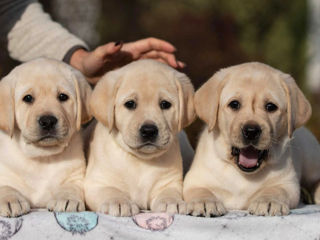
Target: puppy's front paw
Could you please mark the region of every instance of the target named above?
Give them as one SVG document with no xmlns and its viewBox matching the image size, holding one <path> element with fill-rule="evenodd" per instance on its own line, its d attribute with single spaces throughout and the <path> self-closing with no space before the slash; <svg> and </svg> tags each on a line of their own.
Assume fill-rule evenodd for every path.
<svg viewBox="0 0 320 240">
<path fill-rule="evenodd" d="M 1 198 L 0 199 L 0 215 L 6 217 L 17 217 L 27 213 L 30 212 L 30 205 L 28 201 L 23 197 L 18 195 L 14 196 L 8 196 Z"/>
<path fill-rule="evenodd" d="M 172 215 L 177 214 L 186 214 L 187 212 L 187 206 L 185 202 L 181 200 L 173 198 L 166 198 L 164 199 L 158 200 L 152 205 L 151 210 L 151 211 L 156 212 L 165 212 Z"/>
<path fill-rule="evenodd" d="M 216 199 L 198 199 L 200 200 L 195 200 L 188 203 L 187 206 L 187 214 L 190 214 L 194 216 L 198 216 L 213 217 L 220 216 L 224 215 L 227 211 L 222 202 Z"/>
<path fill-rule="evenodd" d="M 106 201 L 99 207 L 98 212 L 99 212 L 111 215 L 111 216 L 120 217 L 129 217 L 138 214 L 140 210 L 139 211 L 139 207 L 136 204 L 125 199 L 113 199 L 115 200 L 110 200 Z"/>
<path fill-rule="evenodd" d="M 47 207 L 49 211 L 60 212 L 76 212 L 85 211 L 85 205 L 83 201 L 79 199 L 71 199 L 61 198 L 57 199 L 53 199 L 48 202 Z"/>
<path fill-rule="evenodd" d="M 252 202 L 249 206 L 248 210 L 250 214 L 261 216 L 277 216 L 288 215 L 290 211 L 288 204 L 279 201 L 275 199 L 261 198 Z"/>
</svg>

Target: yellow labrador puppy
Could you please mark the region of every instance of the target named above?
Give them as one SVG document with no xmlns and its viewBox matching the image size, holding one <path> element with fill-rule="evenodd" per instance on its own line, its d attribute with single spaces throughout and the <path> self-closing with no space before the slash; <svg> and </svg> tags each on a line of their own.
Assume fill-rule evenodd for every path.
<svg viewBox="0 0 320 240">
<path fill-rule="evenodd" d="M 23 64 L 17 67 L 0 82 L 0 130 L 0 157 L 0 215 L 11 217 L 18 216 L 28 212 L 32 208 L 47 208 L 54 211 L 84 211 L 83 181 L 85 173 L 85 161 L 82 149 L 82 140 L 78 131 L 82 123 L 90 119 L 85 102 L 91 93 L 91 89 L 82 74 L 64 63 L 49 59 L 41 58 Z"/>
<path fill-rule="evenodd" d="M 108 73 L 99 82 L 93 92 L 90 105 L 91 111 L 98 121 L 93 136 L 90 146 L 88 165 L 85 181 L 85 197 L 87 206 L 92 210 L 101 212 L 116 216 L 130 216 L 138 213 L 140 209 L 173 213 L 184 213 L 186 209 L 182 197 L 182 162 L 177 135 L 180 130 L 192 122 L 195 116 L 193 105 L 193 87 L 187 76 L 173 69 L 166 65 L 153 60 L 141 60 L 132 63 L 122 68 Z"/>
<path fill-rule="evenodd" d="M 287 215 L 290 208 L 296 207 L 299 201 L 299 180 L 306 187 L 314 191 L 316 204 L 320 202 L 320 190 L 319 186 L 320 172 L 320 149 L 317 141 L 310 132 L 303 128 L 298 129 L 308 120 L 311 114 L 311 107 L 292 77 L 264 64 L 258 63 L 247 63 L 223 69 L 215 74 L 195 93 L 195 104 L 197 115 L 208 124 L 201 135 L 193 164 L 184 181 L 184 198 L 188 205 L 188 212 L 193 215 L 218 216 L 223 214 L 230 209 L 248 209 L 250 213 L 257 215 Z"/>
</svg>

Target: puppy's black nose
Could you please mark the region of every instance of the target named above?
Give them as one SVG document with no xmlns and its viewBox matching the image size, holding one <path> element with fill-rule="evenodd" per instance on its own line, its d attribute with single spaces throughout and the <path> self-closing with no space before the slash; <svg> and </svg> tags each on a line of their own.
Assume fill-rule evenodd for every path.
<svg viewBox="0 0 320 240">
<path fill-rule="evenodd" d="M 43 115 L 45 116 L 41 116 L 38 121 L 39 124 L 43 130 L 50 130 L 54 129 L 55 125 L 57 124 L 58 120 L 55 116 L 49 115 Z"/>
<path fill-rule="evenodd" d="M 144 124 L 146 125 L 142 125 L 140 129 L 140 135 L 144 141 L 153 141 L 157 138 L 158 134 L 158 127 L 156 125 L 150 124 Z"/>
<path fill-rule="evenodd" d="M 246 124 L 242 129 L 242 134 L 245 140 L 250 141 L 257 141 L 260 136 L 262 131 L 259 125 Z"/>
</svg>

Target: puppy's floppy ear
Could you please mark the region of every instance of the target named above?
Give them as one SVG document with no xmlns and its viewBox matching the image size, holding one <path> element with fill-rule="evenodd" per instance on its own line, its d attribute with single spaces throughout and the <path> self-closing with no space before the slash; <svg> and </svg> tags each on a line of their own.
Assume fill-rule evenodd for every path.
<svg viewBox="0 0 320 240">
<path fill-rule="evenodd" d="M 81 124 L 85 124 L 86 123 L 92 119 L 92 117 L 89 112 L 89 102 L 92 91 L 91 87 L 88 83 L 83 75 L 78 71 L 74 69 L 72 69 L 72 76 L 76 92 L 77 115 L 76 118 L 76 126 L 77 130 L 80 130 L 81 126 Z"/>
<path fill-rule="evenodd" d="M 194 100 L 195 108 L 196 112 L 200 119 L 202 119 L 208 126 L 208 131 L 212 131 L 216 123 L 218 115 L 219 101 L 221 92 L 224 85 L 224 79 L 226 74 L 226 70 L 222 69 L 216 73 L 203 85 L 196 91 Z"/>
<path fill-rule="evenodd" d="M 178 89 L 179 99 L 178 123 L 178 131 L 182 130 L 185 127 L 192 123 L 196 117 L 194 107 L 194 88 L 189 78 L 184 74 L 179 72 L 177 75 L 176 80 L 176 84 Z"/>
<path fill-rule="evenodd" d="M 288 130 L 288 134 L 291 139 L 294 130 L 300 127 L 306 123 L 309 119 L 311 117 L 312 111 L 311 105 L 297 85 L 294 79 L 290 75 L 286 74 L 282 74 L 281 79 L 281 83 L 286 93 L 287 101 L 287 108 Z"/>
<path fill-rule="evenodd" d="M 104 125 L 111 131 L 113 129 L 114 125 L 115 118 L 114 114 L 115 110 L 115 100 L 116 96 L 121 80 L 117 70 L 106 73 L 100 80 L 97 84 L 93 91 L 90 102 L 90 111 L 95 118 Z"/>
<path fill-rule="evenodd" d="M 0 81 L 0 129 L 4 131 L 10 135 L 12 137 L 14 129 L 15 121 L 15 111 L 14 92 L 14 88 L 15 80 L 13 76 L 14 76 L 14 72 L 12 72 Z"/>
</svg>

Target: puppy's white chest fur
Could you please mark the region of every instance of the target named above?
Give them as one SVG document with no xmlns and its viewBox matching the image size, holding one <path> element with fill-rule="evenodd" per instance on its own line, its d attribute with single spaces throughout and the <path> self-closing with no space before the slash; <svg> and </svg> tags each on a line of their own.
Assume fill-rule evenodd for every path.
<svg viewBox="0 0 320 240">
<path fill-rule="evenodd" d="M 149 195 L 155 183 L 155 173 L 156 175 L 158 174 L 154 171 L 149 172 L 145 167 L 146 166 L 142 166 L 135 169 L 141 173 L 138 177 L 136 172 L 130 172 L 130 176 L 127 180 L 126 178 L 126 182 L 128 185 L 129 191 L 131 199 L 141 208 L 146 209 L 150 206 L 148 206 L 150 195 Z"/>
<path fill-rule="evenodd" d="M 78 134 L 72 139 L 70 145 L 63 153 L 49 157 L 34 159 L 26 157 L 20 149 L 18 143 L 14 137 L 12 139 L 7 135 L 1 132 L 0 133 L 0 150 L 1 154 L 0 165 L 0 181 L 5 184 L 17 190 L 30 201 L 32 207 L 45 207 L 48 202 L 59 189 L 67 178 L 82 171 L 82 178 L 85 170 L 85 162 L 84 157 L 80 157 L 75 156 L 74 151 L 72 157 L 72 148 L 81 147 L 81 139 Z M 82 148 L 76 151 L 82 152 Z"/>
<path fill-rule="evenodd" d="M 216 171 L 212 171 L 212 175 L 211 183 L 213 183 L 209 190 L 217 193 L 218 199 L 223 199 L 225 206 L 229 209 L 243 209 L 247 207 L 248 198 L 254 194 L 258 190 L 261 185 L 261 182 L 253 182 L 253 183 L 249 181 L 235 169 L 235 167 L 230 164 L 222 162 L 216 162 L 215 167 Z M 229 178 L 225 176 L 233 176 L 233 178 Z M 218 191 L 214 190 L 216 189 L 221 189 Z"/>
<path fill-rule="evenodd" d="M 142 209 L 146 209 L 150 208 L 150 201 L 155 196 L 168 184 L 178 180 L 182 181 L 182 163 L 181 158 L 174 157 L 170 158 L 163 156 L 167 154 L 172 156 L 174 151 L 176 153 L 177 140 L 172 144 L 173 146 L 163 155 L 154 159 L 146 160 L 139 159 L 131 154 L 123 150 L 115 141 L 109 131 L 102 124 L 98 123 L 95 130 L 95 134 L 91 149 L 85 181 L 85 189 L 89 207 L 94 210 L 96 207 L 92 205 L 90 199 L 93 195 L 90 189 L 109 188 L 115 188 L 121 190 L 125 196 L 138 205 Z"/>
</svg>

